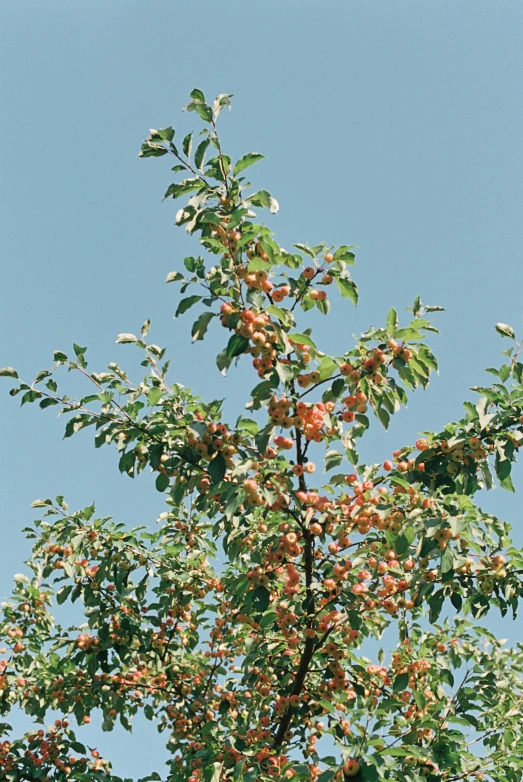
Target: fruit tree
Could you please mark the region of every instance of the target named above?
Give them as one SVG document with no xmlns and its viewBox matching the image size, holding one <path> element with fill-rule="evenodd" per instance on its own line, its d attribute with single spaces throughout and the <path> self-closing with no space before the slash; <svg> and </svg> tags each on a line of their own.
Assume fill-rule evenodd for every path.
<svg viewBox="0 0 523 782">
<path fill-rule="evenodd" d="M 226 422 L 220 401 L 199 398 L 171 379 L 165 349 L 148 341 L 149 320 L 138 334 L 121 333 L 116 341 L 141 351 L 144 378 L 133 380 L 117 362 L 98 372 L 89 367 L 84 346 L 54 353 L 54 364 L 27 383 L 9 366 L 0 374 L 15 381 L 11 396 L 67 415 L 66 438 L 91 427 L 96 447 L 115 447 L 120 471 L 133 478 L 150 471 L 166 503 L 157 527 L 132 529 L 96 515 L 94 506 L 71 512 L 63 497 L 34 501 L 41 516 L 27 532 L 33 550 L 0 617 L 0 705 L 2 716 L 21 709 L 36 725 L 24 736 L 14 735 L 6 722 L 0 748 L 0 776 L 6 780 L 117 780 L 108 760 L 83 745 L 84 724 L 97 714 L 108 732 L 118 724 L 127 729 L 140 711 L 165 734 L 169 756 L 162 774 L 152 758 L 149 779 L 167 782 L 394 780 L 398 782 L 477 780 L 521 782 L 523 770 L 523 647 L 508 648 L 480 622 L 490 610 L 515 617 L 522 591 L 523 555 L 511 542 L 509 525 L 480 509 L 473 496 L 498 484 L 512 492 L 511 468 L 523 440 L 523 365 L 513 328 L 503 323 L 495 327 L 509 346 L 490 384 L 472 389 L 479 395 L 455 421 L 365 465 L 358 456 L 358 443 L 372 425 L 386 427 L 417 387 L 425 388 L 438 364 L 425 339 L 436 331 L 428 317 L 442 308 L 415 300 L 405 323 L 390 308 L 383 326 L 357 336 L 343 355 L 329 355 L 307 322 L 309 310 L 356 305 L 359 293 L 348 269 L 355 263 L 354 247 L 298 244 L 285 251 L 258 214 L 277 212 L 279 204 L 267 190 L 253 191 L 244 172 L 263 156 L 252 152 L 234 161 L 222 149 L 216 121 L 232 96 L 220 94 L 211 106 L 196 88 L 186 109 L 203 121 L 201 135 L 177 141 L 173 127 L 150 131 L 139 155 L 173 162 L 166 199 L 182 199 L 176 219 L 202 248 L 166 278 L 180 288 L 177 316 L 199 307 L 191 337 L 202 341 L 210 326 L 224 335 L 216 372 L 243 372 L 247 385 L 245 410 Z M 77 399 L 63 389 L 63 375 L 80 375 L 87 392 Z M 58 622 L 62 604 L 76 620 L 69 626 Z M 383 635 L 389 651 L 378 650 Z"/>
</svg>

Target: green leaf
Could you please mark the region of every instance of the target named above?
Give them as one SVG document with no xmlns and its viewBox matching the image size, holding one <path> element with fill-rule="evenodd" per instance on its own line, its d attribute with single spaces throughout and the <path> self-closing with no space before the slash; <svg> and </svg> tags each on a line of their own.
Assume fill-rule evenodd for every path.
<svg viewBox="0 0 523 782">
<path fill-rule="evenodd" d="M 260 621 L 260 628 L 263 629 L 267 628 L 275 622 L 277 618 L 277 615 L 275 611 L 268 611 L 264 615 Z"/>
<path fill-rule="evenodd" d="M 190 157 L 192 148 L 192 133 L 188 133 L 184 138 L 182 143 L 182 147 L 184 154 L 188 157 Z"/>
<path fill-rule="evenodd" d="M 5 367 L 0 369 L 0 376 L 9 377 L 17 379 L 19 377 L 17 372 L 14 368 L 10 367 Z"/>
<path fill-rule="evenodd" d="M 184 279 L 183 275 L 179 272 L 170 272 L 167 276 L 165 282 L 168 283 L 176 281 L 183 280 Z"/>
<path fill-rule="evenodd" d="M 145 141 L 141 146 L 140 152 L 138 153 L 138 157 L 146 158 L 147 157 L 159 157 L 168 154 L 168 150 L 164 147 L 160 145 L 156 145 L 150 142 Z"/>
<path fill-rule="evenodd" d="M 234 176 L 236 176 L 242 171 L 253 164 L 265 158 L 265 156 L 258 153 L 253 152 L 245 155 L 235 164 L 233 172 Z"/>
<path fill-rule="evenodd" d="M 275 305 L 269 305 L 266 309 L 267 314 L 271 314 L 279 320 L 285 326 L 289 326 L 294 325 L 294 320 L 292 314 L 287 310 L 282 308 Z"/>
<path fill-rule="evenodd" d="M 78 742 L 71 742 L 70 747 L 73 751 L 83 755 L 87 753 L 86 747 L 82 744 Z"/>
<path fill-rule="evenodd" d="M 515 334 L 514 330 L 510 325 L 501 323 L 497 323 L 495 326 L 496 331 L 503 337 L 507 337 L 511 339 L 515 339 Z"/>
<path fill-rule="evenodd" d="M 216 364 L 219 370 L 222 374 L 226 374 L 225 370 L 229 367 L 232 359 L 228 358 L 226 350 L 224 350 L 217 354 L 216 360 Z"/>
<path fill-rule="evenodd" d="M 348 298 L 356 305 L 358 301 L 358 292 L 356 284 L 351 280 L 347 278 L 343 277 L 335 277 L 335 281 L 343 297 Z"/>
<path fill-rule="evenodd" d="M 386 430 L 388 428 L 390 421 L 390 415 L 384 407 L 379 406 L 375 408 L 375 413 L 377 417 Z"/>
<path fill-rule="evenodd" d="M 119 469 L 121 473 L 125 472 L 131 476 L 135 461 L 135 454 L 133 450 L 127 452 L 122 455 L 119 461 Z"/>
<path fill-rule="evenodd" d="M 449 546 L 444 551 L 441 560 L 441 572 L 444 574 L 451 571 L 454 565 L 454 558 L 452 550 Z"/>
<path fill-rule="evenodd" d="M 401 692 L 408 688 L 409 676 L 408 672 L 407 673 L 399 674 L 395 677 L 393 687 L 393 692 L 396 693 Z"/>
<path fill-rule="evenodd" d="M 258 424 L 255 420 L 247 418 L 241 418 L 237 424 L 237 428 L 247 431 L 250 434 L 254 436 L 259 432 L 259 428 Z"/>
<path fill-rule="evenodd" d="M 207 138 L 201 141 L 196 150 L 194 156 L 194 160 L 196 167 L 201 170 L 204 162 L 205 153 L 210 143 L 210 139 Z"/>
<path fill-rule="evenodd" d="M 47 407 L 53 407 L 53 405 L 58 405 L 61 403 L 56 399 L 42 399 L 38 406 L 42 408 L 43 411 Z"/>
<path fill-rule="evenodd" d="M 162 129 L 150 129 L 150 140 L 154 142 L 159 141 L 161 142 L 166 141 L 172 141 L 174 137 L 175 133 L 174 129 L 170 126 L 168 128 Z"/>
<path fill-rule="evenodd" d="M 226 355 L 228 359 L 231 359 L 245 353 L 249 345 L 249 340 L 238 333 L 235 333 L 230 339 L 227 346 L 226 351 Z"/>
<path fill-rule="evenodd" d="M 193 103 L 188 105 L 188 110 L 194 110 L 199 114 L 200 118 L 207 122 L 211 122 L 213 118 L 212 108 L 206 104 L 197 103 Z"/>
<path fill-rule="evenodd" d="M 515 362 L 513 366 L 513 370 L 512 370 L 514 378 L 516 379 L 519 384 L 523 383 L 523 363 L 519 362 Z"/>
<path fill-rule="evenodd" d="M 398 315 L 395 309 L 391 308 L 388 312 L 386 322 L 387 335 L 393 337 L 399 325 L 399 320 Z"/>
<path fill-rule="evenodd" d="M 510 475 L 508 475 L 502 479 L 500 479 L 500 486 L 505 489 L 514 493 L 515 489 Z"/>
<path fill-rule="evenodd" d="M 296 244 L 293 246 L 305 254 L 314 259 L 315 258 L 315 254 L 311 248 L 306 245 L 302 244 Z"/>
<path fill-rule="evenodd" d="M 195 88 L 191 91 L 190 96 L 193 100 L 198 101 L 205 102 L 205 97 L 203 92 L 199 89 Z"/>
<path fill-rule="evenodd" d="M 444 602 L 445 596 L 444 592 L 441 588 L 439 591 L 432 594 L 428 601 L 430 609 L 429 612 L 429 621 L 432 623 L 436 622 L 441 612 Z"/>
<path fill-rule="evenodd" d="M 355 255 L 352 251 L 352 247 L 346 246 L 341 246 L 334 252 L 334 261 L 342 261 L 347 264 L 354 265 L 355 261 Z"/>
<path fill-rule="evenodd" d="M 403 534 L 398 536 L 394 542 L 394 549 L 398 554 L 402 554 L 408 550 L 410 546 L 410 542 L 406 535 Z"/>
<path fill-rule="evenodd" d="M 164 492 L 168 488 L 169 484 L 169 477 L 161 472 L 157 477 L 155 483 L 156 489 L 160 492 Z"/>
<path fill-rule="evenodd" d="M 306 345 L 315 349 L 317 348 L 314 342 L 311 337 L 303 333 L 297 333 L 292 333 L 288 334 L 288 338 L 296 344 L 301 344 Z"/>
<path fill-rule="evenodd" d="M 212 479 L 213 485 L 220 483 L 223 479 L 225 475 L 226 471 L 226 465 L 225 460 L 223 454 L 219 453 L 207 464 L 207 470 L 209 474 Z"/>
<path fill-rule="evenodd" d="M 495 472 L 500 482 L 500 486 L 510 491 L 514 492 L 514 487 L 510 476 L 512 465 L 510 461 L 506 459 L 501 460 L 496 456 L 495 465 Z"/>
<path fill-rule="evenodd" d="M 163 390 L 158 386 L 154 386 L 148 391 L 147 398 L 149 406 L 155 406 L 161 398 L 163 394 Z"/>
<path fill-rule="evenodd" d="M 458 592 L 453 592 L 450 597 L 451 602 L 454 607 L 457 611 L 461 610 L 462 604 L 463 604 L 463 600 L 461 596 Z"/>
<path fill-rule="evenodd" d="M 395 335 L 396 339 L 406 340 L 420 340 L 425 338 L 418 330 L 410 328 L 405 328 L 397 331 Z"/>
<path fill-rule="evenodd" d="M 334 397 L 338 398 L 344 389 L 345 385 L 343 378 L 338 378 L 332 383 L 331 391 Z"/>
<path fill-rule="evenodd" d="M 270 593 L 264 586 L 259 586 L 254 590 L 253 595 L 252 606 L 254 610 L 261 613 L 266 611 L 269 605 Z"/>
<path fill-rule="evenodd" d="M 263 456 L 266 452 L 267 448 L 274 431 L 274 426 L 269 422 L 255 437 L 255 443 L 258 450 Z"/>
<path fill-rule="evenodd" d="M 279 209 L 279 205 L 276 199 L 266 190 L 260 190 L 248 197 L 245 201 L 246 204 L 250 204 L 255 206 L 268 207 L 271 213 L 276 213 Z"/>
<path fill-rule="evenodd" d="M 134 343 L 138 341 L 137 337 L 135 335 L 128 333 L 123 333 L 118 335 L 116 342 L 117 343 L 121 344 L 125 344 Z"/>
<path fill-rule="evenodd" d="M 195 304 L 199 302 L 202 298 L 201 296 L 194 295 L 183 298 L 179 303 L 174 317 L 176 318 L 180 315 L 184 313 L 189 309 Z"/>
<path fill-rule="evenodd" d="M 327 315 L 329 313 L 330 309 L 330 303 L 328 299 L 321 300 L 317 299 L 315 303 L 318 309 L 323 315 Z"/>
<path fill-rule="evenodd" d="M 192 326 L 191 334 L 194 341 L 203 340 L 208 328 L 210 322 L 215 316 L 216 318 L 216 313 L 208 311 L 202 313 Z"/>
<path fill-rule="evenodd" d="M 57 591 L 56 596 L 58 605 L 62 605 L 66 600 L 73 589 L 73 585 L 69 584 L 64 586 Z"/>
<path fill-rule="evenodd" d="M 39 499 L 34 501 L 31 504 L 31 508 L 35 508 L 46 507 L 52 505 L 52 501 L 50 499 L 42 500 Z"/>
<path fill-rule="evenodd" d="M 51 372 L 50 372 L 46 370 L 41 370 L 37 375 L 35 379 L 33 384 L 35 385 L 40 382 L 46 378 L 51 376 Z"/>
<path fill-rule="evenodd" d="M 331 450 L 326 453 L 324 461 L 324 473 L 335 467 L 339 465 L 344 458 L 342 454 L 335 450 Z"/>
<path fill-rule="evenodd" d="M 320 381 L 326 380 L 332 376 L 338 369 L 338 366 L 334 359 L 329 356 L 324 356 L 321 361 L 317 368 L 320 375 Z M 338 378 L 340 380 L 342 379 Z"/>
<path fill-rule="evenodd" d="M 283 384 L 287 384 L 291 382 L 294 378 L 294 374 L 293 367 L 290 365 L 281 363 L 277 361 L 275 367 L 278 376 Z"/>
<path fill-rule="evenodd" d="M 504 383 L 510 377 L 511 371 L 511 367 L 508 365 L 502 365 L 499 370 L 499 376 L 502 382 Z"/>
<path fill-rule="evenodd" d="M 167 189 L 164 195 L 164 200 L 171 197 L 171 198 L 176 199 L 182 196 L 190 193 L 196 190 L 200 190 L 202 187 L 202 181 L 198 178 L 185 179 L 180 183 L 172 183 Z"/>
</svg>

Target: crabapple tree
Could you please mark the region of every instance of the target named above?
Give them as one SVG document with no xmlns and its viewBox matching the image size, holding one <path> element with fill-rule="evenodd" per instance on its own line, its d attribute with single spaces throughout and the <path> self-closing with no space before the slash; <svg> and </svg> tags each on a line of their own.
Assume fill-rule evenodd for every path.
<svg viewBox="0 0 523 782">
<path fill-rule="evenodd" d="M 438 363 L 425 341 L 435 330 L 428 317 L 442 308 L 415 300 L 404 323 L 391 308 L 381 326 L 355 337 L 343 355 L 331 355 L 310 326 L 309 311 L 356 305 L 359 293 L 348 269 L 355 264 L 354 247 L 298 244 L 285 251 L 259 215 L 276 213 L 279 204 L 267 190 L 253 191 L 244 172 L 264 156 L 250 152 L 234 162 L 222 148 L 216 122 L 232 96 L 223 93 L 210 105 L 196 88 L 186 109 L 204 124 L 201 134 L 177 140 L 172 127 L 151 131 L 138 156 L 173 162 L 166 199 L 182 199 L 176 220 L 199 244 L 201 254 L 188 257 L 166 279 L 180 290 L 176 315 L 200 308 L 192 329 L 193 340 L 202 340 L 210 326 L 224 336 L 215 372 L 240 372 L 245 384 L 245 408 L 234 421 L 225 421 L 220 402 L 197 397 L 171 377 L 165 349 L 148 341 L 149 320 L 138 334 L 120 334 L 117 341 L 141 352 L 144 378 L 132 380 L 119 363 L 97 372 L 87 365 L 86 348 L 74 344 L 71 353 L 55 351 L 53 364 L 27 383 L 9 366 L 0 374 L 15 381 L 10 395 L 67 416 L 66 438 L 90 427 L 96 447 L 114 446 L 120 472 L 134 478 L 150 472 L 166 504 L 155 528 L 132 528 L 96 515 L 94 506 L 71 512 L 63 497 L 35 501 L 41 516 L 27 532 L 33 550 L 0 616 L 0 707 L 2 716 L 19 709 L 35 722 L 35 729 L 19 737 L 4 722 L 0 754 L 0 775 L 7 780 L 116 780 L 109 761 L 82 744 L 86 724 L 97 714 L 108 732 L 118 724 L 129 730 L 139 711 L 165 734 L 169 755 L 164 772 L 154 767 L 145 779 L 169 782 L 394 780 L 398 782 L 477 780 L 521 782 L 523 767 L 523 648 L 507 648 L 480 622 L 491 610 L 515 617 L 522 592 L 523 555 L 510 540 L 510 525 L 480 509 L 473 497 L 496 484 L 512 492 L 511 468 L 523 440 L 523 365 L 513 328 L 503 323 L 495 327 L 509 346 L 487 385 L 473 388 L 478 396 L 455 421 L 365 465 L 358 456 L 358 443 L 372 425 L 386 427 L 416 389 L 426 387 Z M 63 390 L 63 373 L 80 375 L 87 392 L 77 399 Z M 62 603 L 76 619 L 70 626 L 58 622 Z M 390 652 L 378 651 L 382 636 Z"/>
</svg>

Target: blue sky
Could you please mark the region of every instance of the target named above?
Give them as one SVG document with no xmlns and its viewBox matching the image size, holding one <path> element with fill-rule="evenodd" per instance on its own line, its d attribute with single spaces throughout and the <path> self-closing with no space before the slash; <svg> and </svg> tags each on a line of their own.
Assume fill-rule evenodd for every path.
<svg viewBox="0 0 523 782">
<path fill-rule="evenodd" d="M 498 320 L 523 330 L 522 200 L 523 6 L 520 2 L 377 0 L 311 2 L 307 0 L 145 3 L 98 0 L 75 2 L 11 0 L 0 7 L 2 134 L 0 169 L 4 335 L 0 365 L 14 365 L 28 378 L 51 363 L 53 349 L 68 350 L 73 341 L 89 347 L 92 368 L 100 370 L 110 361 L 138 365 L 133 347 L 113 345 L 118 332 L 136 331 L 148 316 L 153 321 L 151 340 L 169 347 L 174 379 L 207 396 L 226 397 L 231 419 L 245 400 L 251 378 L 233 373 L 224 380 L 213 366 L 223 335 L 217 330 L 199 345 L 190 347 L 190 318 L 173 321 L 177 291 L 162 282 L 196 247 L 174 223 L 176 205 L 160 200 L 171 178 L 164 160 L 137 160 L 136 154 L 150 127 L 174 126 L 187 131 L 197 127 L 195 116 L 181 114 L 189 91 L 197 85 L 208 95 L 234 93 L 233 111 L 222 120 L 224 147 L 237 158 L 248 151 L 262 151 L 268 158 L 251 171 L 254 184 L 271 190 L 282 207 L 271 223 L 284 247 L 299 242 L 359 245 L 354 277 L 362 295 L 357 310 L 336 299 L 331 317 L 315 321 L 319 342 L 334 354 L 350 348 L 353 334 L 382 323 L 390 305 L 401 311 L 420 293 L 424 301 L 447 308 L 437 319 L 442 333 L 432 341 L 442 371 L 426 393 L 418 392 L 385 434 L 375 426 L 362 453 L 367 461 L 379 461 L 426 429 L 436 429 L 461 415 L 461 401 L 475 397 L 467 388 L 487 381 L 483 368 L 500 363 L 499 350 L 509 345 L 493 331 Z M 5 394 L 1 395 L 3 545 L 0 550 L 0 594 L 6 595 L 29 550 L 20 530 L 32 520 L 31 500 L 63 493 L 73 508 L 96 500 L 100 512 L 132 524 L 153 524 L 162 504 L 148 477 L 134 482 L 119 475 L 114 452 L 95 451 L 88 433 L 62 443 L 63 424 L 50 412 L 19 406 Z M 116 773 L 143 774 L 149 769 L 142 746 L 163 747 L 149 726 L 140 727 L 133 742 L 96 733 L 88 739 L 112 756 Z M 522 546 L 520 499 L 498 490 L 481 499 L 485 509 L 511 521 Z M 495 631 L 516 641 L 518 632 L 503 621 L 488 619 Z M 516 486 L 523 491 L 523 467 L 514 473 Z"/>
</svg>

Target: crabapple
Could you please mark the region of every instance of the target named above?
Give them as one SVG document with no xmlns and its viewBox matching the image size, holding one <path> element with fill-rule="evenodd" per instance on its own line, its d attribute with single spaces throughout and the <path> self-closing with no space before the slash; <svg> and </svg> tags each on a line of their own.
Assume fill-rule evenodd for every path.
<svg viewBox="0 0 523 782">
<path fill-rule="evenodd" d="M 343 767 L 343 771 L 346 777 L 354 777 L 359 773 L 360 769 L 360 765 L 354 758 L 344 763 Z"/>
</svg>

